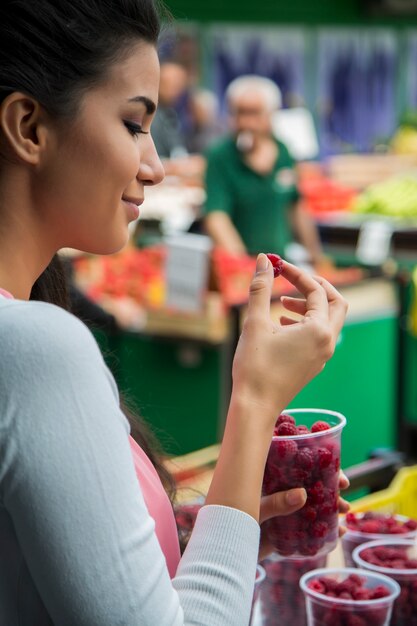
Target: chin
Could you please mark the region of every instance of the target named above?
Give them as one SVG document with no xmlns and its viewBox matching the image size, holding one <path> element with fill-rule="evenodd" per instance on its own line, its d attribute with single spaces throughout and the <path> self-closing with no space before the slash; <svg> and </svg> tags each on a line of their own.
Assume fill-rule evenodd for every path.
<svg viewBox="0 0 417 626">
<path fill-rule="evenodd" d="M 83 246 L 70 246 L 81 250 L 89 254 L 102 255 L 110 255 L 118 252 L 125 247 L 129 239 L 129 233 L 127 227 L 122 232 L 118 233 L 118 236 L 113 235 L 107 239 L 99 239 L 98 237 L 94 240 L 87 243 L 85 241 Z"/>
</svg>

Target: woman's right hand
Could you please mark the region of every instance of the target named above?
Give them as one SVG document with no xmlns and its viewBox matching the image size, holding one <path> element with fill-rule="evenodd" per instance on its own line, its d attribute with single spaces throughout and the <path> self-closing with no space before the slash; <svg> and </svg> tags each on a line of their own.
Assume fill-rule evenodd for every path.
<svg viewBox="0 0 417 626">
<path fill-rule="evenodd" d="M 273 427 L 276 417 L 308 382 L 320 372 L 333 354 L 337 338 L 343 325 L 347 310 L 347 303 L 335 288 L 323 278 L 313 277 L 290 263 L 283 262 L 283 275 L 295 288 L 302 295 L 301 299 L 282 297 L 282 304 L 287 310 L 298 313 L 301 317 L 298 322 L 283 316 L 279 323 L 272 321 L 270 315 L 270 303 L 273 278 L 273 268 L 265 254 L 259 254 L 257 261 L 257 270 L 251 284 L 248 311 L 233 363 L 233 396 L 243 402 L 260 406 L 259 415 L 263 414 Z"/>
</svg>

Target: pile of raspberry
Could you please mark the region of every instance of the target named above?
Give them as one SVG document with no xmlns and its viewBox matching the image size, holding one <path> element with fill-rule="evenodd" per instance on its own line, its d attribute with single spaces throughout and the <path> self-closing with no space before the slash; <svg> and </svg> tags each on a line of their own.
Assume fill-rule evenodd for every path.
<svg viewBox="0 0 417 626">
<path fill-rule="evenodd" d="M 307 587 L 317 593 L 333 599 L 328 607 L 313 601 L 312 606 L 313 623 L 322 626 L 385 626 L 388 607 L 379 607 L 371 602 L 386 597 L 390 595 L 390 591 L 385 585 L 379 585 L 373 588 L 366 587 L 364 578 L 357 574 L 351 574 L 345 579 L 339 582 L 333 578 L 321 576 L 310 581 Z M 368 606 L 347 604 L 342 602 L 338 603 L 336 599 L 354 601 L 371 601 Z"/>
<path fill-rule="evenodd" d="M 390 568 L 403 571 L 399 576 L 395 571 L 392 576 L 401 585 L 401 592 L 394 605 L 393 615 L 391 621 L 391 626 L 417 626 L 417 559 L 409 558 L 408 554 L 409 546 L 393 546 L 392 547 L 384 546 L 378 546 L 362 549 L 359 556 L 365 561 L 378 567 Z"/>
<path fill-rule="evenodd" d="M 266 572 L 266 576 L 261 586 L 260 593 L 263 626 L 274 626 L 279 622 L 280 626 L 307 626 L 307 619 L 304 594 L 299 586 L 299 582 L 302 575 L 316 568 L 321 568 L 325 566 L 326 556 L 307 559 L 275 560 L 273 557 L 262 562 Z"/>
<path fill-rule="evenodd" d="M 340 444 L 330 433 L 327 437 L 325 432 L 332 427 L 326 422 L 319 421 L 312 425 L 311 430 L 304 425 L 296 425 L 294 417 L 290 415 L 280 415 L 277 420 L 264 474 L 263 485 L 264 495 L 297 487 L 304 487 L 307 492 L 307 502 L 303 508 L 290 516 L 273 518 L 263 524 L 269 539 L 281 556 L 313 556 L 324 551 L 325 544 L 329 543 L 331 548 L 338 537 L 338 476 L 340 465 Z M 320 432 L 323 436 L 311 438 L 297 437 Z"/>
<path fill-rule="evenodd" d="M 371 511 L 363 514 L 347 513 L 345 520 L 347 528 L 356 532 L 376 534 L 395 534 L 399 535 L 408 533 L 417 530 L 417 521 L 410 519 L 404 521 L 399 519 L 394 515 L 388 515 Z"/>
<path fill-rule="evenodd" d="M 187 545 L 194 527 L 197 515 L 202 505 L 203 504 L 186 504 L 175 506 L 174 512 L 181 552 L 182 554 Z"/>
</svg>

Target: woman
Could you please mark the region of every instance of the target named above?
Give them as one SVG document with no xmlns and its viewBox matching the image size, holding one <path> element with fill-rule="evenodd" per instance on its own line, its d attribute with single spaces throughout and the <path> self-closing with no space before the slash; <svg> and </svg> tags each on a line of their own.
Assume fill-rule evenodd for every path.
<svg viewBox="0 0 417 626">
<path fill-rule="evenodd" d="M 146 186 L 160 182 L 164 174 L 149 132 L 157 101 L 159 68 L 155 45 L 160 27 L 153 0 L 6 0 L 0 7 L 0 313 L 0 499 L 0 623 L 9 626 L 110 626 L 204 624 L 226 626 L 247 624 L 259 545 L 259 521 L 269 516 L 294 511 L 305 503 L 305 493 L 298 489 L 260 501 L 263 470 L 276 416 L 330 358 L 347 309 L 344 300 L 325 280 L 313 279 L 286 263 L 283 273 L 305 297 L 303 301 L 284 300 L 287 308 L 302 313 L 303 322 L 274 324 L 268 315 L 273 272 L 266 255 L 260 255 L 251 288 L 249 311 L 233 364 L 234 385 L 222 449 L 207 500 L 198 517 L 192 537 L 172 581 L 134 470 L 126 420 L 120 409 L 116 386 L 88 329 L 73 316 L 50 303 L 29 301 L 34 284 L 61 247 L 71 247 L 98 254 L 117 252 L 128 239 L 128 223 L 137 217 Z"/>
</svg>

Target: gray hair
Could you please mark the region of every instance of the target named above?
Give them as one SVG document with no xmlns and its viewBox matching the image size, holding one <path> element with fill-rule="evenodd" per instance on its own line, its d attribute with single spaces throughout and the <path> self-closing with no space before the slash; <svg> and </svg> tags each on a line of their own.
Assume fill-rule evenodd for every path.
<svg viewBox="0 0 417 626">
<path fill-rule="evenodd" d="M 226 99 L 229 106 L 235 100 L 247 93 L 255 91 L 263 96 L 268 108 L 271 112 L 282 107 L 282 97 L 281 92 L 277 85 L 270 79 L 256 75 L 242 75 L 231 82 L 226 91 Z"/>
</svg>

